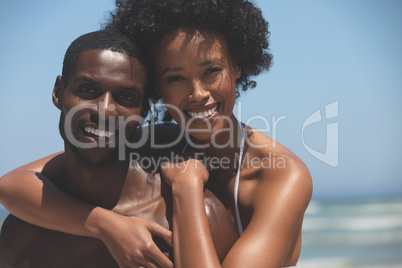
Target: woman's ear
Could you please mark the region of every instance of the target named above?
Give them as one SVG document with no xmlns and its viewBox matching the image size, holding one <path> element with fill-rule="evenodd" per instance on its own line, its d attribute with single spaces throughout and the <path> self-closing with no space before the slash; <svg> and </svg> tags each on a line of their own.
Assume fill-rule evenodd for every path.
<svg viewBox="0 0 402 268">
<path fill-rule="evenodd" d="M 52 99 L 55 106 L 60 110 L 62 110 L 63 103 L 62 98 L 63 91 L 64 87 L 62 80 L 62 78 L 59 74 L 56 79 L 52 95 Z"/>
<path fill-rule="evenodd" d="M 234 70 L 236 79 L 239 79 L 241 76 L 241 66 L 239 65 L 235 65 L 235 66 Z"/>
</svg>

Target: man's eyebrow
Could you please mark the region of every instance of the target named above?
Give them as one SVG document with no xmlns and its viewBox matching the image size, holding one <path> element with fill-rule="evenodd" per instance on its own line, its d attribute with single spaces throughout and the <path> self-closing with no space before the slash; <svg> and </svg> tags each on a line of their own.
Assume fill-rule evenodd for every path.
<svg viewBox="0 0 402 268">
<path fill-rule="evenodd" d="M 120 88 L 124 90 L 132 91 L 141 92 L 141 91 L 136 85 L 133 85 L 129 86 L 121 86 Z"/>
<path fill-rule="evenodd" d="M 125 91 L 133 91 L 134 94 L 138 94 L 136 95 L 139 96 L 140 99 L 143 99 L 143 92 L 136 86 L 138 85 L 133 85 L 129 86 L 121 86 L 120 88 Z"/>
<path fill-rule="evenodd" d="M 85 75 L 82 76 L 77 78 L 76 80 L 79 81 L 83 81 L 92 83 L 97 84 L 101 83 L 100 82 L 89 77 Z"/>
</svg>

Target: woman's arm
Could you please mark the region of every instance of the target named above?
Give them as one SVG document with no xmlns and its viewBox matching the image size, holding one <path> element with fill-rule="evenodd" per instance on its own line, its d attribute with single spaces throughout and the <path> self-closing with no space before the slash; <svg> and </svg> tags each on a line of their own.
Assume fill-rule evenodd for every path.
<svg viewBox="0 0 402 268">
<path fill-rule="evenodd" d="M 169 244 L 171 244 L 171 232 L 156 223 L 133 217 L 122 216 L 111 211 L 82 202 L 66 194 L 57 188 L 46 176 L 53 177 L 65 171 L 65 161 L 63 153 L 58 153 L 21 167 L 0 178 L 0 203 L 12 214 L 27 222 L 45 228 L 71 234 L 96 238 L 102 240 L 120 266 L 129 267 L 134 267 L 138 265 L 154 267 L 154 261 L 162 267 L 172 267 L 170 260 L 157 248 L 152 239 L 152 235 L 160 236 Z"/>
<path fill-rule="evenodd" d="M 0 179 L 0 203 L 12 214 L 29 223 L 49 229 L 65 232 L 76 235 L 87 236 L 94 237 L 97 230 L 93 229 L 91 224 L 84 225 L 89 215 L 92 211 L 96 216 L 96 209 L 94 212 L 94 207 L 73 198 L 58 189 L 47 177 L 55 177 L 65 170 L 65 161 L 63 153 L 58 153 L 36 161 L 21 167 L 7 174 Z M 66 229 L 62 228 L 65 226 L 69 228 Z"/>
<path fill-rule="evenodd" d="M 166 181 L 172 187 L 173 209 L 173 244 L 175 267 L 220 267 L 220 263 L 215 249 L 208 222 L 204 204 L 204 186 L 208 179 L 208 172 L 204 166 L 199 160 L 191 159 L 187 161 L 179 163 L 167 163 L 162 166 L 161 172 Z"/>
<path fill-rule="evenodd" d="M 300 160 L 293 157 L 283 155 L 287 167 L 283 169 L 277 168 L 263 168 L 256 184 L 254 186 L 252 197 L 248 196 L 252 210 L 252 215 L 249 223 L 246 229 L 229 253 L 223 265 L 229 264 L 229 267 L 236 263 L 233 267 L 279 267 L 296 265 L 299 257 L 301 242 L 301 227 L 305 211 L 311 198 L 312 190 L 312 183 L 310 175 L 306 167 Z M 239 192 L 239 202 L 244 196 L 244 192 Z"/>
<path fill-rule="evenodd" d="M 285 265 L 294 265 L 299 256 L 292 256 L 288 259 L 289 251 L 295 236 L 298 235 L 305 210 L 310 200 L 312 188 L 310 175 L 306 167 L 298 160 L 288 156 L 285 169 L 263 169 L 258 179 L 252 183 L 252 195 L 248 195 L 252 212 L 252 217 L 244 233 L 237 241 L 229 252 L 221 266 L 216 255 L 208 227 L 204 208 L 202 202 L 203 187 L 206 181 L 205 171 L 200 170 L 200 163 L 194 168 L 196 162 L 190 163 L 185 162 L 181 167 L 176 164 L 169 166 L 164 166 L 163 175 L 172 186 L 173 200 L 173 231 L 174 250 L 181 254 L 175 256 L 175 267 L 182 267 L 281 267 Z"/>
</svg>

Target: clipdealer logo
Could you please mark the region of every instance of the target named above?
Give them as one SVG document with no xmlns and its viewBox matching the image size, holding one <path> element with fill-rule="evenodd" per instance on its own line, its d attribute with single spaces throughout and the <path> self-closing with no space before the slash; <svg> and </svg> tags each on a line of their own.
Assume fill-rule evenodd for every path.
<svg viewBox="0 0 402 268">
<path fill-rule="evenodd" d="M 312 125 L 324 121 L 321 109 L 319 109 L 311 114 L 304 122 L 302 126 L 302 142 L 305 149 L 313 156 L 319 160 L 333 167 L 337 167 L 339 163 L 339 126 L 338 122 L 327 123 L 326 126 L 325 152 L 320 152 L 307 145 L 305 141 L 305 137 L 304 133 L 306 128 Z M 339 105 L 338 101 L 335 101 L 325 106 L 324 111 L 325 116 L 325 120 L 333 119 L 334 118 L 338 118 L 339 110 Z"/>
<path fill-rule="evenodd" d="M 338 118 L 339 112 L 339 104 L 337 100 L 323 107 L 325 111 L 317 110 L 307 117 L 302 124 L 301 135 L 302 143 L 305 149 L 313 156 L 317 159 L 333 167 L 337 167 L 339 163 L 339 126 L 338 122 L 334 122 L 333 118 Z M 99 123 L 99 131 L 103 131 L 113 129 L 118 124 L 118 138 L 114 134 L 109 138 L 110 142 L 108 146 L 112 148 L 118 146 L 119 160 L 124 160 L 126 156 L 126 150 L 130 148 L 134 149 L 142 147 L 150 137 L 151 141 L 150 144 L 152 148 L 167 148 L 175 145 L 184 137 L 188 143 L 191 143 L 190 132 L 182 130 L 179 136 L 168 144 L 159 144 L 155 143 L 155 133 L 154 124 L 150 124 L 148 128 L 143 128 L 143 134 L 140 140 L 133 142 L 127 140 L 124 134 L 127 124 L 132 121 L 137 121 L 141 126 L 146 120 L 138 115 L 132 115 L 126 119 L 122 116 L 114 117 L 110 115 L 105 122 L 106 114 L 106 110 L 114 110 L 116 107 L 110 107 L 104 108 L 103 103 L 99 103 L 100 120 Z M 65 134 L 70 143 L 82 149 L 86 149 L 98 147 L 105 148 L 105 140 L 100 139 L 98 143 L 94 142 L 85 143 L 80 141 L 75 138 L 72 132 L 71 125 L 74 115 L 81 110 L 92 109 L 95 104 L 80 104 L 69 111 L 66 115 L 64 124 Z M 305 130 L 313 125 L 318 124 L 327 120 L 331 120 L 324 126 L 326 127 L 325 148 L 325 152 L 321 152 L 307 144 L 305 138 Z M 264 124 L 264 128 L 257 129 L 264 133 L 271 132 L 273 140 L 272 147 L 276 146 L 277 133 L 279 123 L 287 119 L 287 117 L 283 115 L 279 117 L 272 116 L 271 123 L 265 116 L 259 115 L 254 115 L 245 122 L 247 126 L 253 121 L 258 120 Z M 216 133 L 213 133 L 211 143 L 218 148 L 233 147 L 236 143 L 233 133 L 238 130 L 228 116 L 220 116 L 220 120 L 226 120 L 229 126 L 219 131 L 229 133 L 230 138 L 229 142 L 222 144 L 216 143 Z M 186 130 L 193 121 L 185 122 L 185 117 L 181 110 L 175 106 L 163 104 L 176 111 L 180 116 L 181 124 Z M 248 146 L 258 148 L 268 147 L 268 144 L 254 144 L 246 137 L 245 141 Z M 238 119 L 241 120 L 241 104 L 239 101 L 238 106 Z M 206 131 L 213 130 L 209 122 L 208 122 Z M 189 144 L 195 148 L 198 148 L 196 144 Z M 200 149 L 203 149 L 202 144 Z"/>
</svg>

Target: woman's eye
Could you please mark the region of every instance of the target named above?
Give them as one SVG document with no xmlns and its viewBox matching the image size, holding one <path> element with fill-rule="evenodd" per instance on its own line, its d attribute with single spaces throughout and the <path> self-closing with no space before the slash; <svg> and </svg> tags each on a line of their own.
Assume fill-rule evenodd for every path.
<svg viewBox="0 0 402 268">
<path fill-rule="evenodd" d="M 217 67 L 210 67 L 212 68 L 208 68 L 205 73 L 205 74 L 209 74 L 218 72 L 222 71 L 222 69 Z"/>
<path fill-rule="evenodd" d="M 179 75 L 175 76 L 169 77 L 167 81 L 168 81 L 169 83 L 183 80 L 185 79 L 181 76 L 177 76 Z"/>
</svg>

